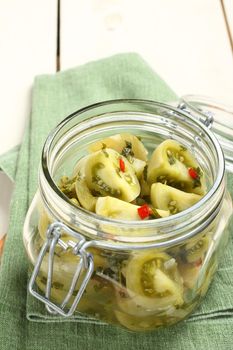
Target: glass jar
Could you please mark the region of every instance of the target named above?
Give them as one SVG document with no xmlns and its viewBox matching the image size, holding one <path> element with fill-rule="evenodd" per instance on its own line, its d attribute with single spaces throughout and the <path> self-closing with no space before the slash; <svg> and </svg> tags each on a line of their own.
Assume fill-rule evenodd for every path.
<svg viewBox="0 0 233 350">
<path fill-rule="evenodd" d="M 29 286 L 30 293 L 45 304 L 48 311 L 68 317 L 77 312 L 93 316 L 109 323 L 120 325 L 134 331 L 152 330 L 158 327 L 174 324 L 188 316 L 200 302 L 206 293 L 227 242 L 228 234 L 227 228 L 232 212 L 232 204 L 230 196 L 226 189 L 225 164 L 223 151 L 218 141 L 207 125 L 212 121 L 212 117 L 200 111 L 191 111 L 182 99 L 179 108 L 155 102 L 140 100 L 117 100 L 100 103 L 83 109 L 71 115 L 62 122 L 50 133 L 44 146 L 39 174 L 39 188 L 28 211 L 24 227 L 24 243 L 33 270 Z M 140 137 L 150 153 L 163 139 L 172 138 L 188 148 L 198 161 L 208 180 L 208 192 L 203 198 L 189 209 L 169 217 L 146 221 L 122 221 L 102 217 L 77 206 L 59 190 L 57 183 L 63 175 L 71 175 L 76 162 L 87 154 L 88 145 L 111 135 L 125 132 L 125 130 Z"/>
</svg>

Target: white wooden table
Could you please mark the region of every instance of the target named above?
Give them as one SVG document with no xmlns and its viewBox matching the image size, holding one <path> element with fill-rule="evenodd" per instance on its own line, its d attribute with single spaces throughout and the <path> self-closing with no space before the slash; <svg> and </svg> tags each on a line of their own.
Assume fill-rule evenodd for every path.
<svg viewBox="0 0 233 350">
<path fill-rule="evenodd" d="M 1 0 L 0 5 L 0 90 L 1 94 L 0 135 L 0 155 L 21 142 L 25 126 L 29 117 L 31 105 L 31 92 L 34 76 L 43 73 L 51 73 L 120 52 L 135 51 L 142 55 L 179 95 L 190 93 L 208 95 L 229 104 L 233 104 L 233 0 L 146 0 L 142 1 L 126 0 L 44 0 L 37 1 L 22 0 Z M 0 179 L 0 238 L 7 229 L 9 206 L 13 185 L 2 173 Z"/>
</svg>

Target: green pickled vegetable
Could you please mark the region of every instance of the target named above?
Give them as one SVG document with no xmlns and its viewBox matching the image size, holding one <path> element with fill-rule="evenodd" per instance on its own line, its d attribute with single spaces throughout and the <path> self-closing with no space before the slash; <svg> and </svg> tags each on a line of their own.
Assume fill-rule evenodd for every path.
<svg viewBox="0 0 233 350">
<path fill-rule="evenodd" d="M 76 162 L 71 176 L 63 175 L 57 185 L 60 190 L 74 206 L 83 208 L 95 214 L 109 219 L 130 221 L 159 220 L 181 212 L 195 205 L 207 192 L 205 175 L 192 153 L 185 147 L 176 141 L 168 139 L 158 145 L 148 160 L 148 150 L 138 137 L 127 133 L 110 136 L 89 146 L 89 154 Z M 121 253 L 92 248 L 87 251 L 92 254 L 94 261 L 94 271 L 76 310 L 108 322 L 119 324 L 133 331 L 144 331 L 172 324 L 186 317 L 193 309 L 207 290 L 216 267 L 216 261 L 206 262 L 208 250 L 213 240 L 211 234 L 205 233 L 177 246 L 163 250 L 154 249 Z M 72 253 L 71 249 L 66 251 L 61 248 L 55 250 L 55 255 L 51 297 L 54 302 L 61 304 L 69 289 L 80 258 Z M 40 208 L 38 229 L 42 242 L 45 238 L 47 229 L 52 220 L 46 212 Z M 46 254 L 37 283 L 40 290 L 45 291 L 47 281 L 48 255 Z M 70 306 L 78 292 L 85 271 L 81 271 L 81 278 L 76 285 L 71 299 L 67 305 Z M 119 235 L 117 228 L 113 227 L 109 234 Z M 67 242 L 72 238 L 67 235 L 61 238 Z"/>
</svg>

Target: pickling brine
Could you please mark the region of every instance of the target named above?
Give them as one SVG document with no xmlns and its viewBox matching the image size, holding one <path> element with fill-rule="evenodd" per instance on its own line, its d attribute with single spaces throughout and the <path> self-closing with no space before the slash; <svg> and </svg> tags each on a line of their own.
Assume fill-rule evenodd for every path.
<svg viewBox="0 0 233 350">
<path fill-rule="evenodd" d="M 213 173 L 221 168 L 221 155 L 217 158 L 214 150 L 210 151 L 207 138 L 201 146 L 193 145 L 189 123 L 187 127 L 190 132 L 181 131 L 186 135 L 181 142 L 181 137 L 159 137 L 159 141 L 145 131 L 147 124 L 157 133 L 159 115 L 145 116 L 144 128 L 140 129 L 142 116 L 136 113 L 132 118 L 132 110 L 127 118 L 127 113 L 122 116 L 117 112 L 107 122 L 107 127 L 111 121 L 118 132 L 104 132 L 106 116 L 95 118 L 95 134 L 92 133 L 93 124 L 88 125 L 89 118 L 80 125 L 80 143 L 78 130 L 75 129 L 77 142 L 73 142 L 73 131 L 68 129 L 57 139 L 67 136 L 67 130 L 71 133 L 70 140 L 66 138 L 66 152 L 61 146 L 61 152 L 49 158 L 56 163 L 50 170 L 53 181 L 53 185 L 47 183 L 47 175 L 42 168 L 40 190 L 33 201 L 25 223 L 24 242 L 34 271 L 31 291 L 34 296 L 45 295 L 41 300 L 52 310 L 65 315 L 66 310 L 73 310 L 113 324 L 117 324 L 133 331 L 153 330 L 159 327 L 172 325 L 188 317 L 200 302 L 206 293 L 218 266 L 220 256 L 226 245 L 228 236 L 227 224 L 231 215 L 231 198 L 225 190 L 225 180 L 222 176 L 215 190 L 216 175 Z M 125 133 L 123 125 L 130 122 L 130 133 Z M 159 112 L 170 110 L 166 105 L 159 105 Z M 36 292 L 32 292 L 33 282 L 37 283 Z M 92 267 L 89 271 L 87 261 L 92 261 Z M 199 126 L 203 133 L 210 133 L 206 129 Z M 163 123 L 164 115 L 161 122 L 165 129 L 170 126 Z M 51 148 L 45 152 L 55 152 L 55 147 Z"/>
</svg>

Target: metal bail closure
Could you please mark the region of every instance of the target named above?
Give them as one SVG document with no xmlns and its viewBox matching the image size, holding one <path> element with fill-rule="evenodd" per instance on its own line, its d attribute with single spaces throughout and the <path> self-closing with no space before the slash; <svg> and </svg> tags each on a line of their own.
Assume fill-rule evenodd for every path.
<svg viewBox="0 0 233 350">
<path fill-rule="evenodd" d="M 214 120 L 214 116 L 212 112 L 208 110 L 204 110 L 198 109 L 196 115 L 198 120 L 203 123 L 206 127 L 211 128 L 213 124 Z M 184 111 L 190 114 L 193 114 L 193 111 L 187 103 L 183 102 L 182 102 L 178 105 L 178 109 L 179 108 Z"/>
<path fill-rule="evenodd" d="M 94 264 L 92 255 L 86 251 L 83 246 L 86 242 L 85 238 L 62 223 L 58 222 L 55 222 L 48 227 L 47 234 L 47 238 L 40 252 L 31 277 L 29 283 L 29 292 L 36 298 L 44 303 L 49 313 L 61 315 L 67 317 L 71 316 L 74 312 L 80 300 L 91 277 L 94 269 Z M 69 291 L 60 305 L 56 305 L 50 300 L 53 276 L 54 255 L 56 246 L 60 246 L 65 252 L 72 247 L 72 253 L 79 258 L 76 270 L 72 279 Z M 43 259 L 48 251 L 48 268 L 46 289 L 44 296 L 38 293 L 38 291 L 34 289 L 37 277 L 38 277 Z M 85 274 L 82 280 L 77 294 L 70 308 L 67 312 L 63 311 L 74 293 L 76 286 L 81 274 L 85 270 Z M 64 233 L 73 237 L 75 241 L 64 242 L 61 238 Z"/>
<path fill-rule="evenodd" d="M 222 148 L 224 155 L 225 159 L 226 167 L 228 171 L 233 172 L 233 106 L 227 106 L 219 102 L 215 101 L 208 97 L 202 96 L 190 95 L 186 95 L 181 97 L 180 102 L 179 100 L 178 108 L 190 114 L 198 120 L 202 122 L 206 127 L 210 128 L 218 140 Z"/>
</svg>

